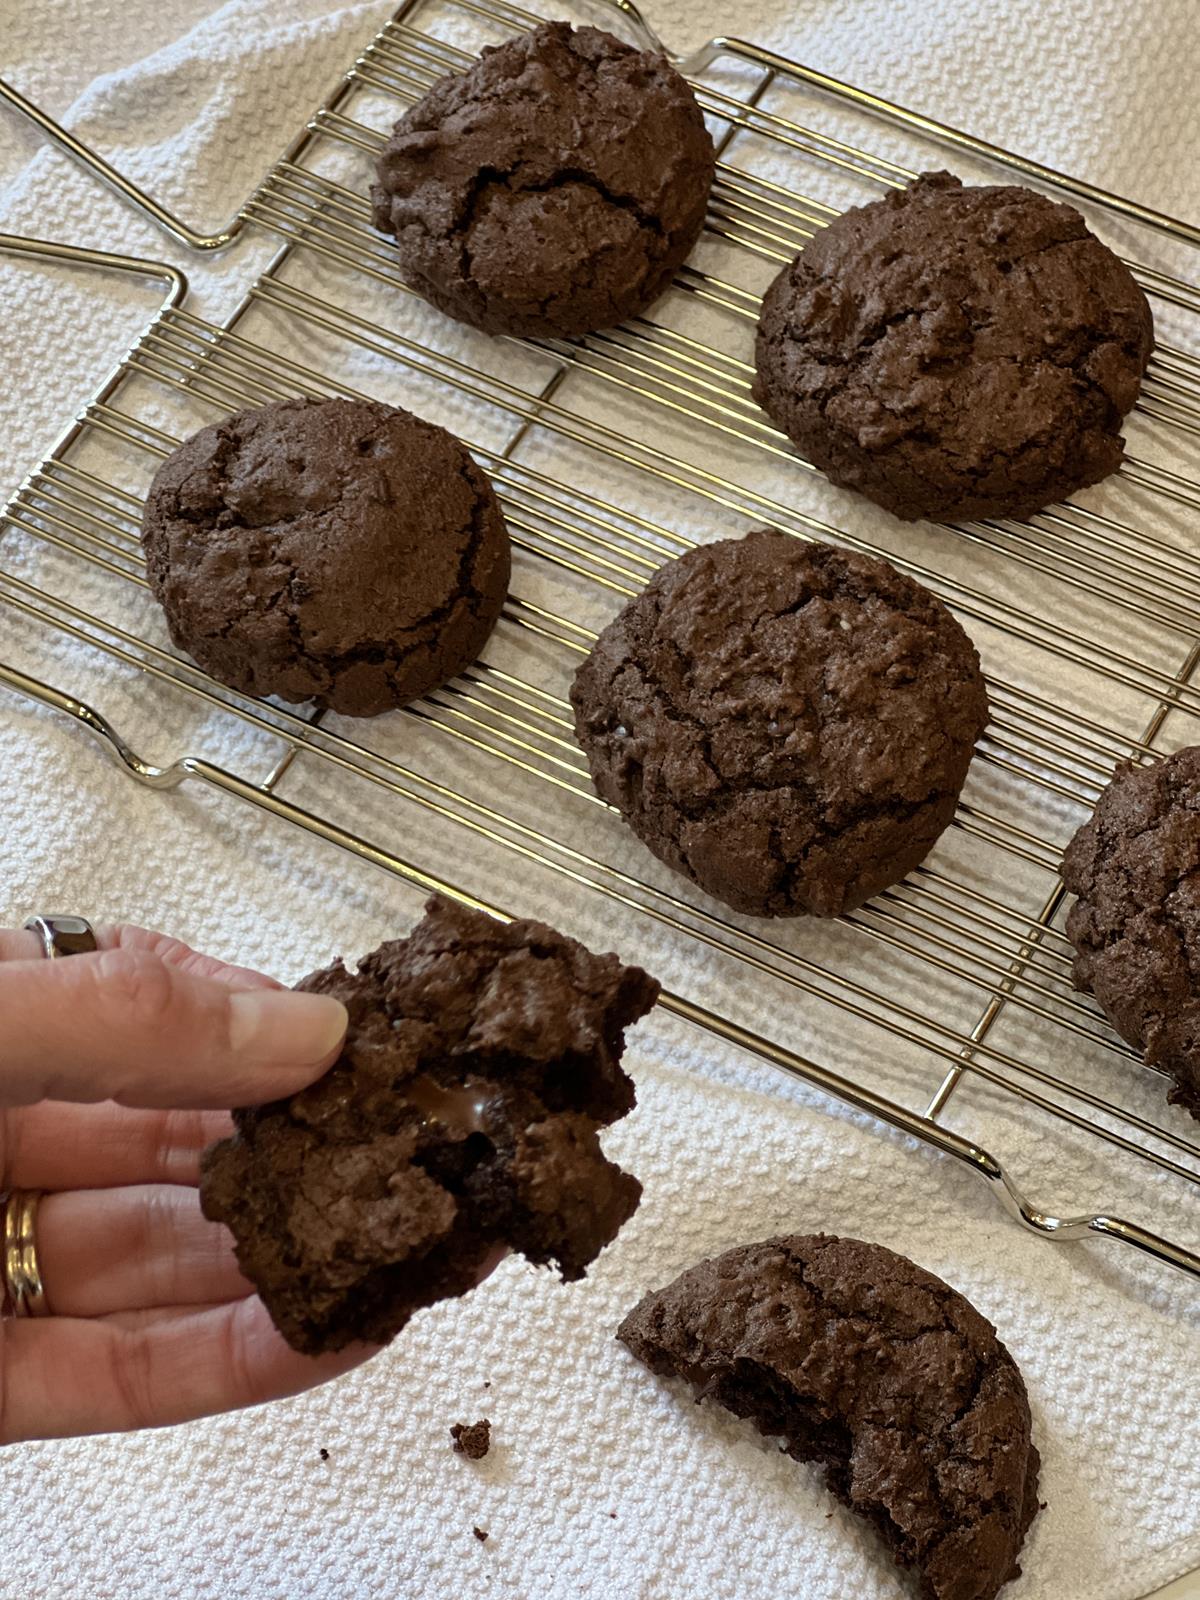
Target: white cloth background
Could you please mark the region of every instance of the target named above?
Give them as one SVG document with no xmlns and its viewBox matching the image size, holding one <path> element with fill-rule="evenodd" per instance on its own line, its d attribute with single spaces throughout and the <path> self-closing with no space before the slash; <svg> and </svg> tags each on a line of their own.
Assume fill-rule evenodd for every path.
<svg viewBox="0 0 1200 1600">
<path fill-rule="evenodd" d="M 1129 1600 L 1200 1562 L 1200 1323 L 1194 1286 L 1100 1246 L 1055 1250 L 1024 1238 L 967 1175 L 656 1017 L 638 1032 L 630 1055 L 641 1104 L 608 1145 L 647 1185 L 643 1208 L 583 1285 L 569 1290 L 513 1261 L 470 1299 L 426 1313 L 370 1367 L 311 1397 L 154 1435 L 18 1447 L 0 1454 L 0 1594 L 24 1600 L 342 1600 L 478 1592 L 553 1600 L 764 1600 L 768 1597 L 886 1600 L 912 1593 L 861 1527 L 827 1500 L 816 1479 L 723 1415 L 691 1406 L 636 1368 L 612 1342 L 612 1327 L 638 1294 L 704 1254 L 784 1228 L 857 1233 L 908 1253 L 964 1290 L 997 1325 L 1028 1378 L 1048 1504 L 1030 1539 L 1010 1600 Z M 755 0 L 732 17 L 713 0 L 658 0 L 649 13 L 663 37 L 683 47 L 733 31 L 1186 218 L 1200 214 L 1193 0 L 939 0 Z M 418 896 L 205 793 L 163 797 L 138 790 L 56 721 L 8 697 L 0 705 L 0 920 L 40 907 L 138 919 L 290 980 L 339 951 L 352 956 L 410 926 Z M 335 8 L 325 0 L 122 0 L 0 0 L 0 69 L 193 221 L 222 221 L 391 6 L 384 0 Z M 119 281 L 66 279 L 0 262 L 0 483 L 6 491 L 31 466 L 143 320 L 146 294 Z M 178 256 L 166 239 L 0 113 L 0 228 L 156 256 Z M 215 312 L 241 291 L 258 244 L 228 257 L 186 264 L 200 303 Z M 494 1452 L 477 1468 L 451 1454 L 447 1425 L 487 1414 L 494 1424 Z"/>
</svg>

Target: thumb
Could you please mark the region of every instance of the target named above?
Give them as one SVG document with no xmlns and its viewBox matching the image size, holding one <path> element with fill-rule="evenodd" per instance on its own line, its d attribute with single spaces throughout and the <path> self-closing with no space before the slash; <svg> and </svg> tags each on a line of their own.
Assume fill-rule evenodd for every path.
<svg viewBox="0 0 1200 1600">
<path fill-rule="evenodd" d="M 347 1014 L 341 1003 L 329 997 L 271 988 L 239 989 L 210 977 L 186 971 L 148 950 L 119 948 L 58 960 L 0 962 L 0 1105 L 29 1104 L 45 1098 L 86 1103 L 109 1099 L 137 1107 L 225 1108 L 266 1101 L 293 1092 L 317 1077 L 333 1060 L 346 1032 Z"/>
</svg>

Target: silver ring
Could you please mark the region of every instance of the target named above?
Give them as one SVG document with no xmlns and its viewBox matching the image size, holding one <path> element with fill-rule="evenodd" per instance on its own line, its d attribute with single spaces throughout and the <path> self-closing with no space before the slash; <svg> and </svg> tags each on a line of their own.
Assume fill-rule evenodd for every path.
<svg viewBox="0 0 1200 1600">
<path fill-rule="evenodd" d="M 86 919 L 75 915 L 33 915 L 25 922 L 24 928 L 38 935 L 44 957 L 52 960 L 96 951 L 98 947 L 92 927 Z"/>
</svg>

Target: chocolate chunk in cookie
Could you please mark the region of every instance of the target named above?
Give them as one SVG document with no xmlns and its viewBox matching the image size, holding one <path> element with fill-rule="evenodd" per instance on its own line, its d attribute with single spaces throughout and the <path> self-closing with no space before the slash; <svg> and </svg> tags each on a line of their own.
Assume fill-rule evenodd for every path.
<svg viewBox="0 0 1200 1600">
<path fill-rule="evenodd" d="M 1075 947 L 1074 977 L 1079 988 L 1092 991 L 1117 1033 L 1175 1080 L 1168 1097 L 1200 1118 L 1200 838 L 1200 747 L 1187 747 L 1150 767 L 1123 763 L 1099 798 L 1092 818 L 1079 829 L 1066 849 L 1061 870 L 1065 887 L 1078 897 L 1066 920 L 1066 932 Z"/>
<path fill-rule="evenodd" d="M 1030 1408 L 1021 1374 L 989 1322 L 957 1291 L 902 1256 L 864 1241 L 817 1235 L 782 1237 L 732 1249 L 685 1272 L 666 1288 L 647 1295 L 623 1320 L 617 1337 L 655 1373 L 689 1382 L 697 1399 L 710 1399 L 753 1423 L 797 1460 L 820 1462 L 830 1491 L 876 1528 L 899 1565 L 916 1568 L 928 1600 L 988 1600 L 1020 1571 L 1017 1556 L 1037 1509 L 1039 1457 L 1031 1438 Z"/>
<path fill-rule="evenodd" d="M 617 323 L 646 309 L 665 289 L 699 237 L 715 169 L 713 145 L 690 87 L 661 55 L 638 51 L 596 28 L 549 23 L 492 50 L 464 75 L 443 78 L 398 121 L 378 160 L 378 181 L 372 191 L 375 225 L 396 236 L 403 275 L 414 289 L 446 314 L 494 334 L 576 335 Z"/>
<path fill-rule="evenodd" d="M 950 821 L 989 708 L 976 650 L 953 617 L 933 595 L 880 560 L 762 530 L 745 538 L 702 546 L 663 567 L 602 633 L 571 687 L 576 729 L 598 791 L 659 858 L 738 911 L 767 916 L 839 914 L 860 904 L 918 864 Z"/>
<path fill-rule="evenodd" d="M 1123 263 L 1092 235 L 1076 210 L 1021 187 L 969 187 L 944 172 L 923 175 L 907 189 L 846 213 L 829 225 L 779 274 L 764 298 L 757 340 L 755 397 L 799 449 L 835 482 L 859 491 L 901 518 L 1023 517 L 1111 474 L 1123 459 L 1122 421 L 1135 403 L 1154 342 L 1148 301 Z"/>
<path fill-rule="evenodd" d="M 534 922 L 499 923 L 482 914 L 435 899 L 409 938 L 380 946 L 352 973 L 339 963 L 305 979 L 300 988 L 344 1001 L 351 1019 L 343 1052 L 324 1078 L 288 1099 L 235 1112 L 236 1135 L 205 1152 L 200 1196 L 205 1215 L 230 1226 L 242 1270 L 259 1291 L 279 1331 L 295 1349 L 316 1354 L 360 1340 L 384 1344 L 423 1306 L 468 1292 L 497 1250 L 507 1246 L 539 1265 L 556 1264 L 564 1281 L 576 1280 L 637 1207 L 641 1185 L 604 1156 L 596 1132 L 634 1107 L 634 1085 L 619 1065 L 626 1028 L 654 1005 L 659 985 L 643 973 Z"/>
<path fill-rule="evenodd" d="M 509 535 L 491 484 L 460 442 L 447 432 L 402 410 L 373 402 L 295 399 L 236 414 L 191 436 L 158 470 L 144 506 L 143 542 L 151 588 L 164 608 L 172 639 L 215 678 L 244 693 L 318 705 L 366 717 L 403 705 L 456 675 L 474 660 L 491 632 L 505 599 L 510 569 Z"/>
</svg>

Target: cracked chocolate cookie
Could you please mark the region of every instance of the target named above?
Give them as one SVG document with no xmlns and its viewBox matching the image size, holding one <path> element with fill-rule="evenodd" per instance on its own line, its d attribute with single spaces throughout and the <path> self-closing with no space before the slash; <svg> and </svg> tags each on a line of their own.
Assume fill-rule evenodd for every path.
<svg viewBox="0 0 1200 1600">
<path fill-rule="evenodd" d="M 942 171 L 926 175 L 880 201 L 848 211 L 828 226 L 777 276 L 764 299 L 757 337 L 755 398 L 805 455 L 836 483 L 857 490 L 901 518 L 1023 517 L 1115 471 L 1123 456 L 1122 421 L 1135 402 L 1154 343 L 1147 299 L 1123 263 L 1090 233 L 1078 211 L 1021 187 L 966 187 Z"/>
<path fill-rule="evenodd" d="M 507 529 L 491 484 L 460 442 L 446 431 L 402 410 L 369 401 L 295 399 L 232 415 L 187 439 L 158 469 L 145 503 L 142 538 L 151 588 L 163 607 L 174 642 L 219 681 L 248 694 L 316 704 L 351 715 L 370 716 L 403 705 L 456 675 L 476 658 L 500 613 L 508 586 L 510 553 Z"/>
<path fill-rule="evenodd" d="M 600 796 L 618 808 L 640 839 L 663 861 L 736 910 L 763 916 L 836 915 L 858 905 L 920 863 L 951 818 L 989 708 L 977 653 L 958 623 L 934 596 L 881 560 L 765 531 L 700 547 L 661 568 L 600 636 L 571 687 L 576 730 Z"/>
<path fill-rule="evenodd" d="M 1150 767 L 1122 763 L 1098 801 L 1092 818 L 1079 829 L 1065 851 L 1061 872 L 1066 889 L 1078 897 L 1066 920 L 1066 932 L 1075 948 L 1074 977 L 1079 988 L 1092 992 L 1117 1033 L 1175 1080 L 1168 1098 L 1200 1119 L 1200 880 L 1200 747 L 1187 747 Z"/>
<path fill-rule="evenodd" d="M 1030 1408 L 1021 1374 L 991 1325 L 963 1296 L 901 1255 L 855 1239 L 816 1235 L 781 1237 L 730 1250 L 685 1272 L 667 1287 L 647 1295 L 620 1325 L 618 1337 L 655 1374 L 686 1379 L 698 1399 L 710 1399 L 751 1422 L 797 1460 L 819 1462 L 832 1493 L 875 1527 L 899 1566 L 915 1568 L 928 1600 L 989 1600 L 1020 1571 L 1017 1557 L 1038 1508 L 1039 1454 L 1032 1441 Z"/>
<path fill-rule="evenodd" d="M 660 55 L 637 51 L 602 30 L 549 22 L 493 50 L 463 75 L 445 77 L 400 119 L 379 158 L 373 200 L 375 225 L 396 237 L 403 275 L 415 290 L 444 313 L 493 334 L 574 336 L 614 324 L 645 309 L 664 291 L 701 233 L 715 168 L 713 144 L 688 83 Z"/>
<path fill-rule="evenodd" d="M 637 1207 L 641 1184 L 603 1156 L 597 1131 L 625 1115 L 636 1103 L 633 1083 L 620 1067 L 625 1029 L 652 1008 L 659 990 L 652 977 L 535 922 L 499 923 L 481 913 L 435 899 L 409 938 L 381 945 L 351 973 L 340 962 L 303 980 L 300 989 L 335 996 L 349 1008 L 349 1027 L 344 1051 L 325 1076 L 289 1099 L 235 1112 L 236 1135 L 205 1152 L 200 1191 L 204 1215 L 230 1226 L 240 1267 L 257 1289 L 278 1329 L 294 1348 L 314 1355 L 358 1341 L 385 1344 L 420 1307 L 468 1292 L 505 1246 L 576 1281 Z"/>
</svg>

